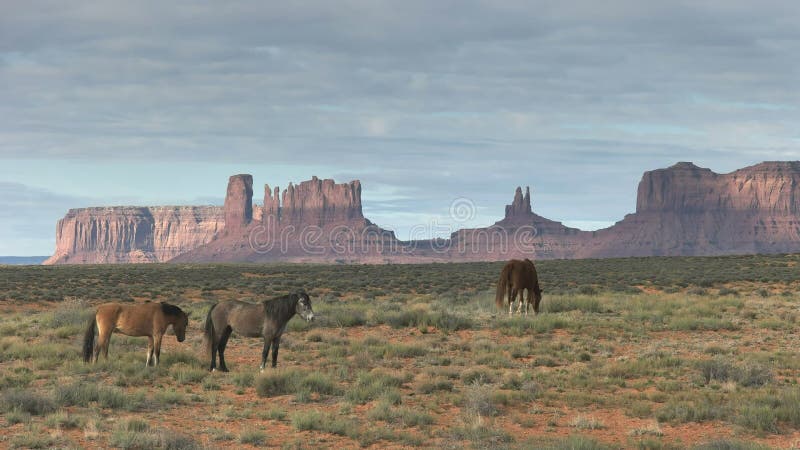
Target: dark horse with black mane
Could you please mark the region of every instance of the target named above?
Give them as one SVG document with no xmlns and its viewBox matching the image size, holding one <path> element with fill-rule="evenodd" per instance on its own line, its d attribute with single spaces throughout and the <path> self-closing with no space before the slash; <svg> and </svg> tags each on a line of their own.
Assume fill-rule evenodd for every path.
<svg viewBox="0 0 800 450">
<path fill-rule="evenodd" d="M 264 370 L 270 347 L 272 347 L 272 367 L 276 367 L 281 337 L 289 320 L 296 314 L 308 321 L 313 320 L 314 316 L 310 299 L 307 293 L 302 290 L 294 293 L 255 304 L 239 301 L 229 301 L 212 305 L 208 313 L 205 325 L 204 340 L 206 349 L 210 356 L 210 370 L 216 370 L 216 355 L 219 354 L 219 367 L 221 371 L 228 372 L 224 358 L 224 354 L 227 342 L 232 332 L 248 337 L 264 337 L 264 344 L 260 369 Z"/>
<path fill-rule="evenodd" d="M 168 326 L 172 325 L 178 342 L 183 342 L 185 338 L 185 332 L 188 325 L 188 315 L 178 307 L 167 303 L 150 303 L 127 305 L 115 303 L 108 303 L 98 306 L 95 316 L 91 319 L 85 332 L 83 346 L 83 357 L 85 362 L 97 362 L 100 352 L 108 359 L 108 348 L 111 335 L 114 331 L 130 336 L 148 336 L 148 342 L 146 366 L 158 364 L 163 336 Z M 96 346 L 94 344 L 96 327 L 99 338 Z"/>
<path fill-rule="evenodd" d="M 496 299 L 496 304 L 498 308 L 504 308 L 504 298 L 507 291 L 508 296 L 509 312 L 510 316 L 513 311 L 513 303 L 519 295 L 519 304 L 517 310 L 519 314 L 524 303 L 525 315 L 528 315 L 528 307 L 533 297 L 533 305 L 534 313 L 538 313 L 539 309 L 539 305 L 542 297 L 542 291 L 539 284 L 538 277 L 534 264 L 531 260 L 526 258 L 525 260 L 510 260 L 503 268 L 500 275 L 497 286 Z M 525 289 L 528 292 L 527 301 L 524 294 Z"/>
</svg>

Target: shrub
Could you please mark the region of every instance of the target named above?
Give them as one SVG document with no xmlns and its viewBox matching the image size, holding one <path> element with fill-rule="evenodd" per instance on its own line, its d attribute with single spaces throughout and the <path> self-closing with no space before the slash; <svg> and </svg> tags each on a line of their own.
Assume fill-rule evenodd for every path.
<svg viewBox="0 0 800 450">
<path fill-rule="evenodd" d="M 480 383 L 476 380 L 467 386 L 464 398 L 464 414 L 469 417 L 480 416 L 484 417 L 491 416 L 497 413 L 497 409 L 494 403 L 493 389 L 489 386 Z"/>
<path fill-rule="evenodd" d="M 744 427 L 759 432 L 778 433 L 778 416 L 775 409 L 766 405 L 748 405 L 740 410 L 736 417 L 736 423 Z"/>
<path fill-rule="evenodd" d="M 9 425 L 13 425 L 19 423 L 29 423 L 31 419 L 31 414 L 27 412 L 14 409 L 6 413 L 5 414 L 6 421 Z"/>
<path fill-rule="evenodd" d="M 548 441 L 533 443 L 531 447 L 546 450 L 606 450 L 610 448 L 604 444 L 598 442 L 589 437 L 581 436 L 571 436 L 567 438 L 548 439 Z"/>
<path fill-rule="evenodd" d="M 586 429 L 591 430 L 604 429 L 605 425 L 597 419 L 592 417 L 578 416 L 574 418 L 570 424 L 573 427 L 579 429 Z"/>
<path fill-rule="evenodd" d="M 124 392 L 116 388 L 112 387 L 99 386 L 95 383 L 79 382 L 70 385 L 60 386 L 56 388 L 54 396 L 57 403 L 62 406 L 88 406 L 90 402 L 97 402 L 104 408 L 118 409 L 120 408 L 135 409 L 141 405 L 141 397 L 131 396 L 126 396 Z"/>
<path fill-rule="evenodd" d="M 308 390 L 319 394 L 328 395 L 335 395 L 339 393 L 339 386 L 328 375 L 318 372 L 310 372 L 297 382 L 297 386 L 299 389 Z"/>
<path fill-rule="evenodd" d="M 317 372 L 306 373 L 296 369 L 284 370 L 280 369 L 267 372 L 256 378 L 254 382 L 257 394 L 262 397 L 272 397 L 294 393 L 307 396 L 311 393 L 317 393 L 323 395 L 334 395 L 339 393 L 339 387 L 328 375 Z"/>
<path fill-rule="evenodd" d="M 112 432 L 108 442 L 113 446 L 124 449 L 136 449 L 157 448 L 160 444 L 157 434 L 151 432 L 147 423 L 137 419 L 132 419 L 119 424 Z"/>
<path fill-rule="evenodd" d="M 254 383 L 255 378 L 255 374 L 251 372 L 238 372 L 233 375 L 232 380 L 234 384 L 238 387 L 243 388 L 252 387 Z"/>
<path fill-rule="evenodd" d="M 589 297 L 579 297 L 572 296 L 568 297 L 555 297 L 542 302 L 541 309 L 544 312 L 552 313 L 572 311 L 580 311 L 588 313 L 597 313 L 602 312 L 602 306 L 600 302 L 597 298 Z M 596 295 L 594 294 L 585 294 L 588 295 Z"/>
<path fill-rule="evenodd" d="M 656 412 L 656 417 L 659 421 L 664 422 L 686 423 L 687 422 L 700 422 L 727 418 L 730 415 L 727 406 L 715 404 L 710 401 L 699 401 L 695 402 L 679 401 L 670 401 Z"/>
<path fill-rule="evenodd" d="M 390 423 L 396 423 L 405 426 L 413 426 L 428 425 L 433 423 L 433 419 L 430 415 L 407 408 L 398 407 L 394 407 L 390 402 L 382 401 L 368 412 L 367 416 L 372 420 L 381 420 Z"/>
<path fill-rule="evenodd" d="M 240 433 L 239 442 L 243 444 L 249 444 L 255 446 L 263 446 L 266 442 L 267 435 L 263 431 L 257 430 L 246 430 Z"/>
<path fill-rule="evenodd" d="M 291 419 L 292 426 L 297 429 L 303 431 L 309 431 L 316 430 L 353 438 L 357 437 L 357 425 L 351 421 L 332 414 L 312 410 L 299 412 L 292 414 Z"/>
<path fill-rule="evenodd" d="M 185 363 L 178 363 L 170 367 L 169 371 L 174 380 L 180 384 L 192 384 L 200 382 L 209 374 L 208 370 L 189 366 Z"/>
<path fill-rule="evenodd" d="M 117 425 L 112 432 L 109 441 L 112 446 L 124 449 L 142 449 L 159 448 L 167 450 L 191 450 L 203 448 L 202 446 L 189 436 L 169 430 L 155 429 L 151 428 L 147 422 L 139 419 L 130 419 Z"/>
<path fill-rule="evenodd" d="M 435 381 L 427 381 L 422 383 L 417 389 L 420 393 L 425 394 L 430 394 L 436 391 L 447 391 L 449 392 L 453 390 L 453 383 L 448 380 L 437 380 Z"/>
<path fill-rule="evenodd" d="M 751 387 L 762 386 L 772 381 L 773 377 L 771 370 L 767 367 L 757 363 L 748 363 L 743 365 L 735 366 L 730 362 L 721 358 L 716 358 L 699 362 L 698 365 L 706 385 L 712 381 L 724 382 L 730 380 L 736 381 L 740 385 L 744 387 Z"/>
<path fill-rule="evenodd" d="M 490 383 L 494 381 L 494 374 L 490 370 L 479 368 L 468 370 L 461 374 L 461 379 L 464 384 L 481 383 Z"/>
<path fill-rule="evenodd" d="M 36 429 L 35 429 L 24 433 L 26 434 L 14 436 L 11 440 L 11 448 L 40 449 L 48 449 L 56 447 L 57 440 L 48 434 Z"/>
<path fill-rule="evenodd" d="M 737 290 L 729 288 L 720 288 L 718 294 L 720 296 L 739 296 L 739 292 Z"/>
<path fill-rule="evenodd" d="M 427 352 L 426 348 L 420 346 L 399 344 L 388 344 L 385 348 L 384 357 L 393 357 L 408 358 L 424 356 Z"/>
<path fill-rule="evenodd" d="M 60 411 L 50 415 L 45 418 L 45 423 L 48 427 L 55 428 L 66 428 L 68 429 L 81 428 L 85 421 L 82 417 L 73 415 L 64 411 Z"/>
<path fill-rule="evenodd" d="M 154 395 L 154 400 L 158 403 L 162 405 L 176 405 L 185 403 L 185 396 L 181 393 L 171 389 L 169 390 L 162 390 L 158 392 Z"/>
<path fill-rule="evenodd" d="M 728 380 L 733 375 L 735 370 L 732 363 L 726 360 L 719 358 L 715 358 L 710 360 L 702 361 L 698 364 L 705 384 L 715 381 L 723 382 Z"/>
<path fill-rule="evenodd" d="M 757 443 L 746 442 L 735 440 L 716 440 L 694 446 L 692 450 L 768 450 L 770 447 L 757 444 Z"/>
<path fill-rule="evenodd" d="M 736 376 L 737 383 L 744 387 L 754 387 L 766 385 L 773 380 L 773 374 L 769 367 L 755 363 L 748 363 L 738 369 Z"/>
<path fill-rule="evenodd" d="M 346 394 L 347 399 L 356 403 L 364 403 L 377 398 L 383 395 L 391 395 L 396 392 L 396 388 L 402 385 L 403 380 L 385 373 L 375 371 L 373 372 L 364 372 L 360 373 L 354 385 Z"/>
<path fill-rule="evenodd" d="M 295 370 L 289 370 L 280 369 L 268 371 L 258 376 L 255 380 L 255 386 L 257 394 L 262 397 L 270 397 L 288 394 L 294 392 L 294 379 L 301 376 L 299 371 Z"/>
<path fill-rule="evenodd" d="M 47 414 L 55 411 L 55 404 L 50 398 L 42 396 L 33 391 L 28 390 L 12 389 L 2 394 L 2 405 L 0 405 L 4 412 L 18 411 L 37 416 Z"/>
</svg>

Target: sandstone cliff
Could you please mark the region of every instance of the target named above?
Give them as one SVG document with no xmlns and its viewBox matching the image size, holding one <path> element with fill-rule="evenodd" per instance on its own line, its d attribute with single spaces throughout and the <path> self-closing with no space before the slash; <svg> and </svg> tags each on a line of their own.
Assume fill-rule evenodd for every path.
<svg viewBox="0 0 800 450">
<path fill-rule="evenodd" d="M 392 232 L 377 227 L 363 216 L 361 201 L 361 183 L 357 180 L 339 184 L 330 179 L 320 179 L 316 177 L 298 184 L 290 184 L 282 191 L 265 184 L 263 205 L 255 216 L 261 220 L 241 220 L 242 201 L 248 202 L 243 175 L 231 178 L 225 203 L 226 217 L 231 216 L 235 222 L 235 233 L 229 233 L 227 225 L 224 236 L 174 258 L 173 262 L 230 261 L 263 262 L 273 261 L 364 262 L 385 262 L 384 255 L 390 255 L 400 244 Z"/>
<path fill-rule="evenodd" d="M 164 262 L 213 240 L 224 225 L 223 209 L 219 207 L 178 206 L 166 207 L 107 207 L 72 209 L 56 225 L 56 253 L 43 264 L 137 263 L 144 262 Z"/>
<path fill-rule="evenodd" d="M 639 184 L 636 213 L 627 216 L 612 227 L 599 232 L 595 245 L 578 253 L 577 257 L 599 256 L 708 255 L 754 253 L 800 252 L 800 162 L 767 162 L 737 170 L 728 174 L 718 174 L 684 161 L 669 168 L 646 172 Z"/>
<path fill-rule="evenodd" d="M 224 205 L 225 220 L 224 225 L 224 231 L 226 235 L 232 235 L 239 234 L 252 222 L 253 216 L 253 180 L 251 175 L 245 174 L 230 176 Z"/>
<path fill-rule="evenodd" d="M 581 244 L 591 233 L 564 226 L 561 222 L 552 221 L 532 212 L 530 189 L 526 186 L 525 195 L 518 186 L 511 204 L 505 206 L 505 217 L 488 228 L 466 229 L 459 230 L 451 235 L 451 249 L 448 255 L 450 260 L 456 261 L 467 260 L 501 260 L 526 257 L 536 259 L 571 258 Z"/>
<path fill-rule="evenodd" d="M 263 206 L 259 207 L 252 204 L 252 176 L 239 174 L 230 178 L 224 207 L 121 207 L 72 210 L 58 223 L 56 252 L 46 263 L 177 262 L 235 261 L 402 262 L 493 260 L 527 257 L 538 259 L 667 255 L 714 255 L 723 254 L 800 252 L 800 162 L 767 162 L 722 175 L 686 162 L 645 173 L 639 183 L 636 210 L 612 227 L 587 233 L 533 213 L 530 190 L 518 188 L 504 218 L 489 227 L 457 230 L 449 239 L 401 242 L 392 233 L 373 224 L 362 215 L 360 181 L 338 184 L 331 180 L 310 179 L 282 190 L 265 185 Z"/>
<path fill-rule="evenodd" d="M 717 174 L 708 169 L 701 168 L 689 162 L 681 162 L 669 168 L 656 170 L 645 173 L 639 186 L 636 212 L 671 212 L 676 213 L 722 211 L 758 211 L 777 214 L 798 213 L 800 202 L 798 181 L 800 181 L 800 162 L 767 162 L 738 170 L 728 174 Z"/>
</svg>

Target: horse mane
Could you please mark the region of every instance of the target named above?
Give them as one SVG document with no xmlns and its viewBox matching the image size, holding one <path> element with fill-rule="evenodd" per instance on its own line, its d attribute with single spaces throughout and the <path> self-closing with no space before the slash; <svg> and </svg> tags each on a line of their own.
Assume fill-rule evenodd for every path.
<svg viewBox="0 0 800 450">
<path fill-rule="evenodd" d="M 298 296 L 294 293 L 262 301 L 263 302 L 265 310 L 268 317 L 282 317 L 291 313 L 294 314 L 294 308 L 298 300 Z"/>
<path fill-rule="evenodd" d="M 162 312 L 166 315 L 175 317 L 180 316 L 183 312 L 179 307 L 163 302 L 161 302 L 161 304 Z"/>
</svg>

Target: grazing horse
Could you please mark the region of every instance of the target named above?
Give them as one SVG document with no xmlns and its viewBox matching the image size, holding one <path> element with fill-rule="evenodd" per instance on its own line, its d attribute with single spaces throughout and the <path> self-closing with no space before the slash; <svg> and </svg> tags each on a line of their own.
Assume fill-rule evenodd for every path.
<svg viewBox="0 0 800 450">
<path fill-rule="evenodd" d="M 83 357 L 85 362 L 97 362 L 100 352 L 108 359 L 108 348 L 112 332 L 116 331 L 129 336 L 148 336 L 148 341 L 146 366 L 158 364 L 163 336 L 168 326 L 172 325 L 178 342 L 183 342 L 185 338 L 185 332 L 188 325 L 188 315 L 177 306 L 162 302 L 127 305 L 115 303 L 108 303 L 98 306 L 95 316 L 91 319 L 85 332 L 83 346 Z M 94 344 L 96 327 L 99 338 L 96 347 Z"/>
<path fill-rule="evenodd" d="M 519 294 L 519 304 L 517 310 L 518 314 L 524 303 L 526 317 L 528 313 L 528 307 L 533 296 L 533 305 L 534 313 L 538 315 L 539 307 L 542 296 L 542 291 L 539 285 L 538 276 L 534 264 L 531 260 L 526 258 L 524 261 L 518 260 L 510 260 L 502 269 L 497 285 L 496 300 L 496 304 L 498 308 L 503 308 L 504 304 L 504 295 L 508 292 L 509 316 L 513 311 L 513 304 Z M 524 294 L 525 289 L 528 292 L 527 301 Z"/>
<path fill-rule="evenodd" d="M 272 368 L 276 367 L 281 337 L 289 320 L 297 314 L 307 321 L 313 320 L 314 316 L 310 299 L 307 293 L 302 290 L 294 293 L 255 304 L 239 301 L 229 301 L 212 305 L 209 310 L 205 324 L 204 340 L 206 348 L 210 355 L 210 370 L 214 371 L 216 367 L 216 355 L 219 354 L 219 369 L 224 372 L 228 371 L 224 358 L 224 354 L 227 342 L 232 332 L 248 337 L 264 337 L 264 344 L 260 369 L 264 370 L 270 347 L 272 347 Z"/>
</svg>

